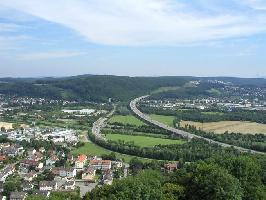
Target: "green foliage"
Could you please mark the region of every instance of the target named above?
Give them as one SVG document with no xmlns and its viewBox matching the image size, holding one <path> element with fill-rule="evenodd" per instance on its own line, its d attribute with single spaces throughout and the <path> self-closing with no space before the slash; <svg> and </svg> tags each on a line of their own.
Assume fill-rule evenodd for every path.
<svg viewBox="0 0 266 200">
<path fill-rule="evenodd" d="M 153 200 L 162 198 L 162 189 L 161 191 L 162 183 L 162 179 L 161 175 L 157 172 L 153 171 L 144 171 L 134 177 L 129 177 L 125 179 L 119 181 L 115 181 L 111 186 L 104 185 L 103 187 L 93 189 L 92 192 L 87 194 L 84 199 L 87 200 L 96 200 L 100 199 L 105 200 L 116 200 L 120 199 L 127 200 Z"/>
<path fill-rule="evenodd" d="M 190 186 L 188 187 L 187 196 L 189 196 L 189 199 L 202 199 L 223 200 L 241 200 L 243 195 L 241 186 L 238 180 L 230 174 L 223 168 L 214 164 L 198 163 L 192 171 L 192 174 L 190 182 Z"/>
<path fill-rule="evenodd" d="M 44 79 L 24 81 L 22 80 L 8 80 L 8 83 L 0 83 L 0 93 L 9 95 L 13 95 L 37 97 L 42 97 L 56 99 L 80 100 L 101 101 L 108 101 L 109 97 L 115 100 L 127 101 L 131 98 L 139 95 L 148 93 L 158 88 L 166 86 L 181 86 L 191 78 L 185 77 L 133 77 L 111 76 L 86 75 L 82 76 L 78 76 L 65 78 L 51 79 Z"/>
<path fill-rule="evenodd" d="M 225 155 L 218 157 L 214 157 L 205 161 L 201 161 L 187 165 L 184 165 L 182 168 L 171 174 L 163 174 L 155 170 L 160 169 L 160 164 L 153 170 L 142 170 L 150 167 L 148 163 L 144 164 L 140 160 L 136 159 L 131 160 L 130 165 L 130 169 L 133 170 L 133 176 L 131 176 L 121 180 L 115 180 L 111 186 L 106 185 L 94 189 L 89 193 L 87 193 L 84 199 L 89 200 L 99 199 L 106 200 L 123 200 L 132 199 L 141 200 L 145 199 L 168 200 L 200 200 L 204 199 L 219 200 L 264 200 L 266 196 L 265 193 L 265 186 L 261 180 L 261 164 L 257 161 L 266 159 L 265 157 L 243 156 L 236 157 Z"/>
</svg>

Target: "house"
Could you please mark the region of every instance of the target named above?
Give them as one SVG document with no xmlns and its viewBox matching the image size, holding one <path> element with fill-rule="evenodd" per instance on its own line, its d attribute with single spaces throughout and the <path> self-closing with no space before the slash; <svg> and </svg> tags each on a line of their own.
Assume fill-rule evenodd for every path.
<svg viewBox="0 0 266 200">
<path fill-rule="evenodd" d="M 37 173 L 33 171 L 32 172 L 26 173 L 23 177 L 25 181 L 29 181 L 29 182 L 33 181 L 33 179 L 37 177 Z"/>
<path fill-rule="evenodd" d="M 27 150 L 27 155 L 30 156 L 34 155 L 36 152 L 37 151 L 33 148 L 31 148 Z"/>
<path fill-rule="evenodd" d="M 82 174 L 82 180 L 90 182 L 95 182 L 95 178 L 96 170 L 92 167 L 91 166 L 86 169 L 88 170 L 85 170 Z"/>
<path fill-rule="evenodd" d="M 117 161 L 112 161 L 112 165 L 113 165 L 118 168 L 122 168 L 123 166 L 123 162 Z"/>
<path fill-rule="evenodd" d="M 45 148 L 43 147 L 42 146 L 39 150 L 39 152 L 44 153 L 45 152 Z"/>
<path fill-rule="evenodd" d="M 162 170 L 163 171 L 169 173 L 176 171 L 178 168 L 178 164 L 179 166 L 178 162 L 174 163 L 170 163 L 164 164 L 164 166 Z"/>
<path fill-rule="evenodd" d="M 7 157 L 4 155 L 0 155 L 0 161 L 1 163 L 7 160 Z"/>
<path fill-rule="evenodd" d="M 26 199 L 27 195 L 27 193 L 23 192 L 11 192 L 10 197 L 9 199 L 12 200 L 22 200 Z"/>
<path fill-rule="evenodd" d="M 55 176 L 59 176 L 60 174 L 60 168 L 58 167 L 53 167 L 51 170 L 51 171 Z"/>
<path fill-rule="evenodd" d="M 74 168 L 60 168 L 59 172 L 59 176 L 63 177 L 67 177 L 71 178 L 76 177 L 76 169 Z"/>
<path fill-rule="evenodd" d="M 35 153 L 27 158 L 29 158 L 29 159 L 33 160 L 38 161 L 42 160 L 43 156 L 41 152 L 37 152 Z"/>
<path fill-rule="evenodd" d="M 87 160 L 87 156 L 82 154 L 83 155 L 79 155 L 75 162 L 75 168 L 78 169 L 83 169 L 85 165 Z"/>
<path fill-rule="evenodd" d="M 107 170 L 111 169 L 111 161 L 109 160 L 91 160 L 90 163 L 90 167 L 91 165 L 94 169 Z"/>
<path fill-rule="evenodd" d="M 111 170 L 107 170 L 107 172 L 106 170 L 103 176 L 103 179 L 102 180 L 103 184 L 111 185 L 113 181 L 113 177 L 112 172 Z"/>
<path fill-rule="evenodd" d="M 7 177 L 15 172 L 15 168 L 14 165 L 8 165 L 0 171 L 0 181 L 6 182 L 5 181 Z"/>
<path fill-rule="evenodd" d="M 56 162 L 57 161 L 59 160 L 57 156 L 53 154 L 46 160 L 46 166 L 53 166 Z"/>
<path fill-rule="evenodd" d="M 32 195 L 33 196 L 43 197 L 48 198 L 50 195 L 50 191 L 45 191 L 37 190 L 33 192 Z"/>
<path fill-rule="evenodd" d="M 37 168 L 39 164 L 37 161 L 28 159 L 24 159 L 26 160 L 22 160 L 20 163 L 20 170 L 26 173 L 27 173 L 32 170 Z"/>
<path fill-rule="evenodd" d="M 34 186 L 31 182 L 26 181 L 22 183 L 22 190 L 26 192 L 26 191 L 30 191 L 31 190 L 35 187 Z"/>
<path fill-rule="evenodd" d="M 39 190 L 44 191 L 54 191 L 58 189 L 58 186 L 56 181 L 40 181 L 39 186 Z"/>
<path fill-rule="evenodd" d="M 75 181 L 67 181 L 66 183 L 65 181 L 64 188 L 66 190 L 74 190 L 75 188 Z"/>
<path fill-rule="evenodd" d="M 19 149 L 14 146 L 10 146 L 8 147 L 2 148 L 2 154 L 10 157 L 14 157 L 18 155 L 19 153 Z"/>
</svg>

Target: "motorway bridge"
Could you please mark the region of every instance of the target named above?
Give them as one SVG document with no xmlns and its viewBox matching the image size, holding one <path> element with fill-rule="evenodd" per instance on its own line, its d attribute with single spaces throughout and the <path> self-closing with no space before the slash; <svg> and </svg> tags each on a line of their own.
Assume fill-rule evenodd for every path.
<svg viewBox="0 0 266 200">
<path fill-rule="evenodd" d="M 155 126 L 177 135 L 178 135 L 189 140 L 190 139 L 195 138 L 202 139 L 210 143 L 217 144 L 224 147 L 233 147 L 236 149 L 237 149 L 242 152 L 247 152 L 255 154 L 266 154 L 263 152 L 261 152 L 244 148 L 237 146 L 232 145 L 220 142 L 207 138 L 193 134 L 190 133 L 176 128 L 171 127 L 160 122 L 154 120 L 146 114 L 142 113 L 137 107 L 138 102 L 139 102 L 144 99 L 149 97 L 149 95 L 145 95 L 147 96 L 142 96 L 135 99 L 130 102 L 130 109 L 134 112 L 137 117 L 143 120 L 148 123 L 155 125 Z"/>
</svg>

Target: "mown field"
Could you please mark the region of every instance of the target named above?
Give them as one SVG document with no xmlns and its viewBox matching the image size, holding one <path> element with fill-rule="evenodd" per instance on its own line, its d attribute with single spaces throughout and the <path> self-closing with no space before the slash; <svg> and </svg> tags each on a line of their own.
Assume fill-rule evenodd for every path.
<svg viewBox="0 0 266 200">
<path fill-rule="evenodd" d="M 252 134 L 261 133 L 266 134 L 266 124 L 261 124 L 253 122 L 235 121 L 228 121 L 212 122 L 204 123 L 189 121 L 182 121 L 180 125 L 183 127 L 187 124 L 190 125 L 196 126 L 196 127 L 201 129 L 205 131 L 212 132 L 219 134 L 221 134 L 227 131 L 230 133 L 231 132 L 247 134 Z"/>
<path fill-rule="evenodd" d="M 141 126 L 146 124 L 132 115 L 125 115 L 127 116 L 119 115 L 115 115 L 111 117 L 109 121 L 109 123 L 120 123 L 125 125 L 130 124 L 128 125 Z"/>
<path fill-rule="evenodd" d="M 81 154 L 92 155 L 100 156 L 104 154 L 110 154 L 112 151 L 106 149 L 99 146 L 95 144 L 90 141 L 89 141 L 85 143 L 85 145 L 79 148 L 75 149 L 71 152 L 73 155 L 77 155 Z M 129 162 L 131 159 L 135 157 L 136 156 L 125 155 L 127 154 L 122 154 L 115 152 L 117 157 L 121 159 L 124 159 L 125 162 Z M 149 159 L 138 157 L 138 158 L 144 162 L 151 161 L 151 159 Z"/>
<path fill-rule="evenodd" d="M 170 116 L 160 115 L 152 114 L 150 115 L 149 115 L 152 119 L 158 121 L 167 125 L 173 127 L 173 121 L 175 118 L 174 116 Z"/>
<path fill-rule="evenodd" d="M 107 139 L 117 141 L 122 140 L 126 142 L 134 142 L 135 145 L 142 147 L 153 147 L 153 146 L 161 144 L 161 145 L 176 144 L 182 144 L 185 142 L 181 140 L 175 140 L 162 138 L 158 138 L 146 136 L 132 135 L 114 134 L 107 134 L 106 137 Z"/>
</svg>

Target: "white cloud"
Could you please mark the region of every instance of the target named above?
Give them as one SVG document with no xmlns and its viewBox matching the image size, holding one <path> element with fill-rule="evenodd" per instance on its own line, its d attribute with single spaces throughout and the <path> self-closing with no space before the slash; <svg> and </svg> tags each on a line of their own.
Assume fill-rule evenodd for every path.
<svg viewBox="0 0 266 200">
<path fill-rule="evenodd" d="M 242 2 L 254 9 L 259 10 L 265 11 L 266 9 L 266 1 L 264 0 L 242 0 Z"/>
<path fill-rule="evenodd" d="M 39 60 L 54 59 L 58 58 L 73 57 L 83 55 L 86 53 L 80 52 L 62 51 L 57 51 L 55 52 L 44 52 L 32 53 L 20 55 L 18 58 L 20 60 Z"/>
<path fill-rule="evenodd" d="M 202 0 L 197 3 L 202 5 L 198 7 L 188 1 L 166 0 L 66 0 L 1 0 L 0 5 L 46 20 L 57 23 L 74 30 L 91 42 L 95 43 L 111 45 L 179 45 L 195 43 L 207 41 L 212 41 L 227 38 L 248 36 L 254 34 L 266 32 L 266 14 L 259 12 L 241 12 L 228 7 L 221 12 L 214 13 L 214 9 L 210 15 L 208 8 L 206 7 L 208 0 Z M 246 5 L 247 1 L 249 6 L 260 5 L 261 7 L 266 4 L 261 4 L 260 1 L 250 0 L 238 1 L 240 0 L 226 0 L 233 4 Z M 212 1 L 212 7 L 220 7 L 220 0 Z"/>
</svg>

